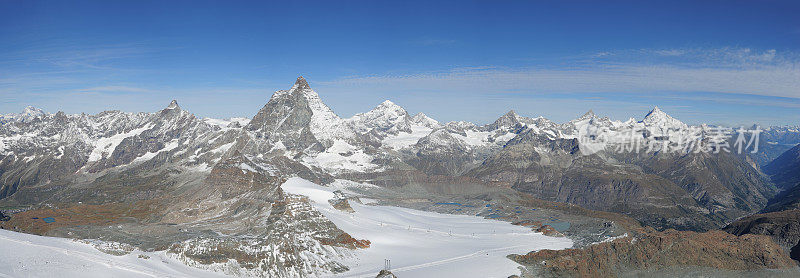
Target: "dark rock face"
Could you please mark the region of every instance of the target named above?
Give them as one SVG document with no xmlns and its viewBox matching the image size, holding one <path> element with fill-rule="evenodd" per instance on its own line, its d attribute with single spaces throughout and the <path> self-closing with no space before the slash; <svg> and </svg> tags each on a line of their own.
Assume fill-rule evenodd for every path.
<svg viewBox="0 0 800 278">
<path fill-rule="evenodd" d="M 769 236 L 777 243 L 795 260 L 800 261 L 800 254 L 797 253 L 800 248 L 800 210 L 788 210 L 784 211 L 752 215 L 736 221 L 727 226 L 723 230 L 735 235 L 739 235 L 752 234 Z"/>
<path fill-rule="evenodd" d="M 313 113 L 305 96 L 303 95 L 305 91 L 310 90 L 307 82 L 303 77 L 299 77 L 293 87 L 290 91 L 280 91 L 276 92 L 267 104 L 258 112 L 244 129 L 254 133 L 256 139 L 265 141 L 271 143 L 270 148 L 274 144 L 280 141 L 287 149 L 294 150 L 303 151 L 310 148 L 320 151 L 324 149 L 320 142 L 315 138 L 310 129 L 310 124 Z M 261 152 L 265 152 L 269 150 L 261 150 Z"/>
</svg>

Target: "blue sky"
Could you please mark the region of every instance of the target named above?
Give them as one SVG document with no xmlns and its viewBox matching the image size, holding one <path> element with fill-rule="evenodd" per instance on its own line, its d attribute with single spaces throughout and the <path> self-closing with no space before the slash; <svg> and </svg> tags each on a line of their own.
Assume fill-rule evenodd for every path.
<svg viewBox="0 0 800 278">
<path fill-rule="evenodd" d="M 543 116 L 563 122 L 591 110 L 614 119 L 641 118 L 654 104 L 687 123 L 800 125 L 800 9 L 798 1 L 630 1 L 447 1 L 304 1 L 300 2 L 106 1 L 0 1 L 0 113 L 13 113 L 30 104 L 49 112 L 96 113 L 104 110 L 157 111 L 176 98 L 184 108 L 202 117 L 252 117 L 276 89 L 288 89 L 298 75 L 304 75 L 328 105 L 344 118 L 370 109 L 388 98 L 412 112 L 423 112 L 441 121 L 465 120 L 486 124 L 510 109 L 527 116 Z"/>
</svg>

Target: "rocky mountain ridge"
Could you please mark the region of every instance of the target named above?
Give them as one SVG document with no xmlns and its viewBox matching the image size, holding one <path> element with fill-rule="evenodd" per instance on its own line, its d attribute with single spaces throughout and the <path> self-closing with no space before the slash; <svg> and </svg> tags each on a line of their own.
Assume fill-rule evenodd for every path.
<svg viewBox="0 0 800 278">
<path fill-rule="evenodd" d="M 574 120 L 559 125 L 542 117 L 528 118 L 511 111 L 492 123 L 480 126 L 465 122 L 440 123 L 420 113 L 412 117 L 406 110 L 390 101 L 385 101 L 370 111 L 347 118 L 337 116 L 301 76 L 289 90 L 275 92 L 265 106 L 240 129 L 238 121 L 223 127 L 198 118 L 181 108 L 175 100 L 157 113 L 129 113 L 110 111 L 94 115 L 46 114 L 30 107 L 22 114 L 4 116 L 0 149 L 3 184 L 0 197 L 7 198 L 23 187 L 47 184 L 83 173 L 98 173 L 153 161 L 168 161 L 171 165 L 208 172 L 219 161 L 235 153 L 247 155 L 262 164 L 279 156 L 284 157 L 287 172 L 326 182 L 337 176 L 363 181 L 380 177 L 392 184 L 406 184 L 409 171 L 427 176 L 470 177 L 495 186 L 514 188 L 546 200 L 574 203 L 589 208 L 625 213 L 643 212 L 639 219 L 657 227 L 708 229 L 763 208 L 775 192 L 755 168 L 731 154 L 700 152 L 678 148 L 687 142 L 704 143 L 714 139 L 713 126 L 688 126 L 656 107 L 641 120 L 615 121 L 599 117 L 591 111 Z M 791 129 L 772 128 L 780 132 L 782 138 L 791 137 Z M 644 214 L 657 216 L 646 220 Z"/>
<path fill-rule="evenodd" d="M 309 207 L 307 200 L 281 192 L 280 184 L 288 178 L 299 177 L 320 184 L 348 181 L 392 188 L 423 188 L 433 195 L 445 197 L 466 192 L 481 199 L 492 200 L 495 189 L 554 202 L 574 204 L 585 208 L 625 214 L 652 227 L 703 230 L 718 228 L 742 216 L 761 210 L 776 191 L 748 158 L 724 152 L 696 152 L 677 147 L 682 143 L 716 141 L 712 126 L 687 126 L 656 107 L 641 120 L 613 121 L 590 112 L 574 120 L 559 124 L 542 117 L 525 118 L 512 110 L 486 126 L 465 122 L 440 123 L 421 113 L 411 116 L 405 109 L 389 101 L 349 118 L 338 117 L 301 76 L 289 90 L 277 91 L 252 119 L 215 120 L 198 118 L 172 101 L 166 108 L 154 113 L 131 113 L 108 111 L 93 115 L 47 114 L 32 108 L 22 113 L 3 116 L 0 131 L 0 207 L 23 208 L 18 217 L 11 217 L 11 222 L 25 231 L 51 235 L 92 238 L 98 223 L 114 224 L 96 229 L 113 240 L 127 243 L 148 242 L 144 249 L 169 250 L 182 260 L 201 267 L 219 267 L 227 271 L 238 271 L 243 267 L 254 275 L 290 277 L 312 272 L 335 273 L 347 270 L 336 261 L 353 248 L 368 247 L 368 242 L 350 236 Z M 69 221 L 46 226 L 29 221 L 43 211 L 71 217 Z M 108 220 L 74 214 L 90 209 L 115 216 Z M 791 142 L 790 129 L 775 129 L 781 134 L 769 137 Z M 214 257 L 208 250 L 226 252 L 224 258 Z M 293 249 L 276 257 L 274 249 Z M 312 261 L 299 258 L 316 253 Z M 229 260 L 244 256 L 255 260 Z M 156 233 L 160 237 L 146 237 L 147 233 Z"/>
</svg>

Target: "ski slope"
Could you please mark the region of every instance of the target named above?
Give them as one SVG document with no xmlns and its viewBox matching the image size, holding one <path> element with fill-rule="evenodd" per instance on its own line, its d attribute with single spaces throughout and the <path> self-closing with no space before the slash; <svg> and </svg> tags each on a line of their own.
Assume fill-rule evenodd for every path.
<svg viewBox="0 0 800 278">
<path fill-rule="evenodd" d="M 167 257 L 164 252 L 141 252 L 137 251 L 123 256 L 115 256 L 101 252 L 89 244 L 63 238 L 46 237 L 14 232 L 6 230 L 0 230 L 0 273 L 0 277 L 57 277 L 61 278 L 76 277 L 210 277 L 223 277 L 222 274 L 202 270 L 190 267 L 177 260 Z M 140 254 L 148 257 L 139 258 Z"/>
<path fill-rule="evenodd" d="M 374 277 L 382 267 L 384 259 L 391 259 L 392 271 L 400 277 L 505 277 L 519 273 L 518 264 L 506 258 L 509 253 L 521 254 L 540 249 L 567 249 L 573 244 L 569 239 L 549 237 L 509 223 L 472 216 L 443 214 L 396 207 L 366 205 L 350 202 L 355 212 L 349 213 L 334 209 L 328 202 L 336 188 L 321 186 L 299 178 L 292 178 L 281 186 L 288 193 L 308 196 L 313 206 L 346 232 L 359 239 L 367 239 L 372 242 L 369 248 L 357 250 L 342 262 L 352 269 L 333 277 Z M 126 255 L 116 256 L 99 251 L 90 244 L 69 239 L 38 236 L 0 229 L 0 277 L 223 277 L 224 274 L 193 268 L 160 252 L 143 252 L 138 250 Z"/>
<path fill-rule="evenodd" d="M 383 266 L 384 259 L 391 260 L 393 273 L 400 277 L 507 277 L 513 274 L 519 274 L 518 264 L 505 257 L 510 254 L 522 254 L 541 249 L 564 249 L 572 246 L 572 241 L 566 238 L 548 237 L 524 227 L 512 225 L 507 222 L 485 219 L 477 216 L 443 214 L 396 207 L 364 205 L 353 202 L 349 202 L 355 213 L 348 213 L 335 209 L 327 201 L 334 197 L 333 191 L 338 188 L 324 187 L 299 178 L 292 178 L 281 186 L 288 193 L 308 196 L 315 208 L 321 212 L 341 229 L 358 239 L 368 239 L 372 242 L 371 247 L 355 251 L 355 256 L 343 262 L 352 269 L 335 277 L 374 277 Z"/>
</svg>

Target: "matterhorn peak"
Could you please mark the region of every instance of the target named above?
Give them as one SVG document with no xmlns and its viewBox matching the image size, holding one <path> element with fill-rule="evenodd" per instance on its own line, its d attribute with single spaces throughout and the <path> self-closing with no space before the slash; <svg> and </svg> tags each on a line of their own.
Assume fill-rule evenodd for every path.
<svg viewBox="0 0 800 278">
<path fill-rule="evenodd" d="M 180 106 L 178 105 L 177 100 L 172 100 L 169 105 L 168 105 L 166 109 L 180 109 Z"/>
<path fill-rule="evenodd" d="M 309 90 L 311 89 L 308 83 L 304 77 L 303 76 L 299 76 L 296 80 L 296 81 L 293 87 L 292 86 L 292 90 L 301 90 L 301 91 L 305 90 Z"/>
<path fill-rule="evenodd" d="M 306 80 L 303 76 L 299 76 L 293 86 L 287 93 L 294 94 L 301 94 L 307 101 L 309 106 L 315 114 L 322 115 L 324 114 L 324 117 L 329 117 L 338 118 L 328 106 L 324 104 L 319 96 L 310 86 Z M 283 92 L 275 92 L 278 94 L 283 95 Z"/>
</svg>

